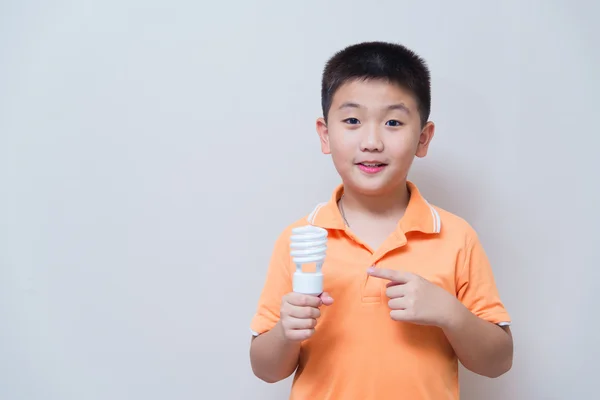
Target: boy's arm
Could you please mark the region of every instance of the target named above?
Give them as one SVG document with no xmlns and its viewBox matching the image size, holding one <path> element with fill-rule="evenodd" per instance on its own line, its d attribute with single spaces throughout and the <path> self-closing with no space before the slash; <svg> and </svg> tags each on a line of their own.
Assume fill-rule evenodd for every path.
<svg viewBox="0 0 600 400">
<path fill-rule="evenodd" d="M 467 244 L 457 267 L 456 281 L 457 285 L 457 292 L 452 302 L 451 318 L 447 319 L 442 328 L 460 360 L 466 368 L 476 373 L 489 377 L 497 377 L 509 371 L 512 367 L 513 353 L 513 338 L 509 327 L 511 319 L 500 298 L 491 266 L 485 251 L 475 231 L 471 230 Z"/>
<path fill-rule="evenodd" d="M 280 234 L 275 243 L 258 303 L 256 312 L 251 321 L 250 328 L 253 334 L 249 352 L 251 366 L 254 374 L 259 378 L 271 384 L 287 377 L 296 369 L 300 347 L 295 343 L 288 343 L 285 338 L 281 323 L 280 309 L 282 305 L 282 300 L 285 294 L 292 291 L 292 277 L 290 273 L 290 264 L 289 241 L 290 231 L 286 230 Z"/>
<path fill-rule="evenodd" d="M 284 296 L 281 302 L 280 318 L 272 328 L 252 340 L 250 352 L 251 363 L 255 375 L 266 382 L 273 383 L 286 378 L 293 373 L 297 366 L 301 347 L 301 342 L 309 338 L 314 334 L 317 321 L 321 314 L 319 307 L 332 305 L 334 299 L 325 291 L 319 296 L 315 296 L 296 293 L 289 293 Z"/>
<path fill-rule="evenodd" d="M 462 364 L 471 371 L 484 376 L 492 378 L 499 377 L 511 369 L 513 356 L 513 340 L 509 326 L 502 327 L 482 319 L 475 315 L 460 302 L 454 301 L 453 317 L 448 319 L 448 323 L 442 328 L 446 336 Z"/>
<path fill-rule="evenodd" d="M 252 369 L 255 375 L 266 382 L 270 383 L 274 383 L 286 378 L 294 372 L 297 366 L 301 345 L 299 341 L 290 341 L 285 338 L 280 320 L 272 329 L 256 337 L 253 337 L 250 349 L 250 357 Z"/>
</svg>

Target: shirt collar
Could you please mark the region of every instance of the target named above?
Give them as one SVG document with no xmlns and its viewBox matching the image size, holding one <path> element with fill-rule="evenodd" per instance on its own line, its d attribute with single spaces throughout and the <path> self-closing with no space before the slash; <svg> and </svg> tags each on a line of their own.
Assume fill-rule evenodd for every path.
<svg viewBox="0 0 600 400">
<path fill-rule="evenodd" d="M 441 220 L 438 211 L 428 203 L 414 183 L 407 181 L 407 186 L 410 196 L 409 203 L 404 215 L 398 223 L 398 228 L 405 234 L 409 232 L 416 231 L 428 234 L 440 233 L 441 227 Z M 328 202 L 318 204 L 309 215 L 307 218 L 310 224 L 327 229 L 334 229 L 345 230 L 346 226 L 337 204 L 343 193 L 344 189 L 341 183 L 333 192 Z"/>
</svg>

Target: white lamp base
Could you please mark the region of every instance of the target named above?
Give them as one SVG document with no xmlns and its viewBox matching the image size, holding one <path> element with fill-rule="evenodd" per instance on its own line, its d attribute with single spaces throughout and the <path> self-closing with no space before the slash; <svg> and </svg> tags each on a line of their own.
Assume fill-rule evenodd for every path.
<svg viewBox="0 0 600 400">
<path fill-rule="evenodd" d="M 296 271 L 293 277 L 293 292 L 317 296 L 323 293 L 323 274 L 319 272 L 313 273 L 304 273 Z"/>
</svg>

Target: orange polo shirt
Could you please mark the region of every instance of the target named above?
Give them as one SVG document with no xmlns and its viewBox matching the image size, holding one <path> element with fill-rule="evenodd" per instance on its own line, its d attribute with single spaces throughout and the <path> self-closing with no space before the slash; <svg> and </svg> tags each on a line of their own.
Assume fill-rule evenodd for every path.
<svg viewBox="0 0 600 400">
<path fill-rule="evenodd" d="M 407 182 L 411 194 L 407 209 L 396 230 L 378 249 L 372 249 L 353 235 L 351 229 L 346 226 L 336 204 L 343 192 L 343 186 L 337 187 L 328 202 L 320 204 L 306 217 L 287 227 L 276 242 L 256 312 L 251 322 L 251 330 L 255 336 L 269 330 L 278 322 L 282 296 L 291 291 L 295 266 L 290 255 L 291 228 L 311 224 L 328 230 L 327 254 L 322 270 L 324 276 L 323 287 L 335 300 L 331 306 L 323 306 L 314 335 L 302 343 L 298 367 L 293 380 L 290 399 L 297 400 L 371 400 L 401 399 L 422 400 L 459 399 L 458 359 L 440 328 L 393 321 L 390 317 L 385 290 L 386 280 L 368 276 L 366 269 L 370 266 L 408 271 L 422 276 L 456 296 L 465 306 L 482 319 L 501 325 L 510 323 L 510 318 L 499 297 L 490 264 L 474 230 L 462 219 L 427 202 L 413 183 Z"/>
</svg>

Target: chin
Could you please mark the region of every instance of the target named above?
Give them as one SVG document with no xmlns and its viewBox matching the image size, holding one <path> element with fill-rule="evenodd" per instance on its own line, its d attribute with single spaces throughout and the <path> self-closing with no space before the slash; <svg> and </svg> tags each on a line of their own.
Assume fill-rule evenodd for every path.
<svg viewBox="0 0 600 400">
<path fill-rule="evenodd" d="M 344 181 L 344 186 L 351 188 L 355 192 L 359 193 L 366 196 L 380 196 L 388 193 L 394 190 L 396 185 L 386 180 L 374 179 L 370 179 L 366 181 L 354 179 Z"/>
</svg>

